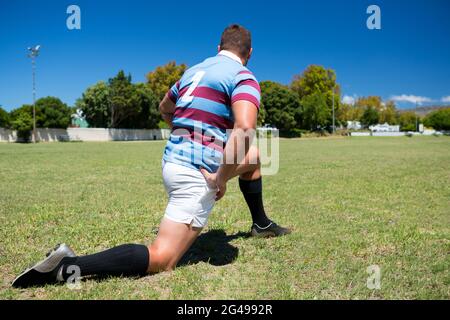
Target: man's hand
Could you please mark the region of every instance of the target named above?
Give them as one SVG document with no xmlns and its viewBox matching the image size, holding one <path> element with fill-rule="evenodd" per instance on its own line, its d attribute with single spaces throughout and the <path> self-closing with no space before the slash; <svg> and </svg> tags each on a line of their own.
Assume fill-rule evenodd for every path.
<svg viewBox="0 0 450 320">
<path fill-rule="evenodd" d="M 210 173 L 202 167 L 200 170 L 204 177 L 209 187 L 217 190 L 216 197 L 215 201 L 219 201 L 225 195 L 226 191 L 226 182 L 221 179 L 217 175 L 217 173 Z"/>
<path fill-rule="evenodd" d="M 251 142 L 251 141 L 246 142 L 247 137 L 245 136 L 246 130 L 255 130 L 256 126 L 258 109 L 253 103 L 245 100 L 239 100 L 233 103 L 232 108 L 235 121 L 234 127 L 226 145 L 223 157 L 224 163 L 219 168 L 217 172 L 212 174 L 203 168 L 200 169 L 209 187 L 217 189 L 216 201 L 220 200 L 225 194 L 227 181 L 239 174 L 236 170 L 241 160 L 236 156 L 242 154 L 247 155 Z M 232 161 L 226 161 L 229 157 Z"/>
</svg>

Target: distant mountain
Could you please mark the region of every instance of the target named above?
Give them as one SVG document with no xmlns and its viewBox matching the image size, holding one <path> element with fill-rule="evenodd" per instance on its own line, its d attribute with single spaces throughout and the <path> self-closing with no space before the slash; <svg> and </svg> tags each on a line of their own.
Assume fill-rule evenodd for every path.
<svg viewBox="0 0 450 320">
<path fill-rule="evenodd" d="M 450 105 L 448 106 L 423 106 L 415 108 L 399 109 L 397 109 L 400 113 L 412 111 L 412 112 L 416 112 L 419 116 L 425 116 L 430 113 L 437 110 L 444 109 L 450 109 Z"/>
</svg>

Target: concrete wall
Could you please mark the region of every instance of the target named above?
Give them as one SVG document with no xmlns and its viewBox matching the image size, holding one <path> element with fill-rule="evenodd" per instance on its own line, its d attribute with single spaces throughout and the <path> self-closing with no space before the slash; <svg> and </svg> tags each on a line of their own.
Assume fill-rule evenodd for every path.
<svg viewBox="0 0 450 320">
<path fill-rule="evenodd" d="M 37 128 L 36 131 L 37 141 L 50 142 L 64 141 L 67 140 L 67 130 L 63 129 L 55 129 L 41 128 Z"/>
<path fill-rule="evenodd" d="M 16 133 L 17 132 L 8 129 L 0 128 L 0 142 L 15 142 L 17 138 Z"/>
<path fill-rule="evenodd" d="M 404 132 L 351 132 L 350 135 L 353 136 L 375 136 L 384 137 L 388 136 L 390 137 L 401 136 L 405 136 L 406 133 Z"/>
<path fill-rule="evenodd" d="M 399 136 L 405 136 L 406 133 L 404 132 L 374 132 L 373 131 L 372 136 L 386 136 L 390 137 Z"/>
<path fill-rule="evenodd" d="M 127 141 L 150 140 L 161 140 L 168 139 L 170 135 L 170 130 L 166 129 L 115 129 L 93 128 L 78 128 L 58 129 L 49 129 L 39 128 L 37 131 L 37 140 L 43 142 L 68 141 Z M 0 128 L 0 142 L 16 142 L 17 138 L 15 131 Z"/>
<path fill-rule="evenodd" d="M 350 135 L 353 136 L 369 136 L 372 134 L 369 132 L 351 132 Z"/>
<path fill-rule="evenodd" d="M 127 141 L 150 140 L 159 140 L 168 139 L 170 135 L 170 130 L 166 129 L 114 129 L 92 128 L 68 128 L 67 131 L 70 140 L 81 141 Z"/>
</svg>

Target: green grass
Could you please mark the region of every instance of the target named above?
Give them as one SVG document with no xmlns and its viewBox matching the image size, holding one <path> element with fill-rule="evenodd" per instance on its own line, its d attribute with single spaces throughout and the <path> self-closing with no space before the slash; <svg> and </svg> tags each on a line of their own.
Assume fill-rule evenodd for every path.
<svg viewBox="0 0 450 320">
<path fill-rule="evenodd" d="M 49 286 L 24 290 L 11 289 L 10 284 L 16 274 L 43 256 L 46 251 L 57 243 L 66 242 L 79 254 L 85 254 L 123 243 L 150 243 L 164 211 L 166 198 L 161 179 L 160 163 L 164 142 L 110 143 L 60 143 L 31 145 L 13 144 L 0 144 L 0 289 L 0 299 L 302 299 L 450 299 L 450 138 L 446 137 L 364 138 L 293 140 L 281 140 L 280 170 L 277 175 L 264 177 L 265 210 L 279 223 L 293 227 L 295 233 L 284 238 L 256 239 L 245 237 L 250 225 L 250 217 L 235 180 L 230 182 L 226 197 L 218 203 L 202 236 L 177 270 L 137 279 L 113 278 L 100 281 L 90 279 L 83 281 L 81 290 L 71 290 L 64 286 Z M 366 268 L 374 264 L 380 265 L 382 274 L 380 291 L 366 288 Z"/>
</svg>

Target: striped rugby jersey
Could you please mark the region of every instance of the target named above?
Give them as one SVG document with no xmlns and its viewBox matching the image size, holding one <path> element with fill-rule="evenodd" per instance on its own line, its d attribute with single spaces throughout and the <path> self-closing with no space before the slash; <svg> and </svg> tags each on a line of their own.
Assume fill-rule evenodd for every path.
<svg viewBox="0 0 450 320">
<path fill-rule="evenodd" d="M 207 59 L 201 63 L 189 68 L 182 77 L 168 92 L 168 96 L 176 105 L 173 121 L 173 129 L 163 155 L 163 160 L 196 169 L 202 167 L 211 172 L 216 172 L 220 166 L 225 145 L 233 127 L 234 121 L 231 106 L 235 101 L 244 100 L 251 101 L 258 109 L 260 102 L 260 88 L 258 82 L 252 73 L 243 65 L 238 57 L 229 51 L 221 51 L 218 55 Z"/>
</svg>

